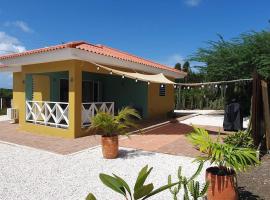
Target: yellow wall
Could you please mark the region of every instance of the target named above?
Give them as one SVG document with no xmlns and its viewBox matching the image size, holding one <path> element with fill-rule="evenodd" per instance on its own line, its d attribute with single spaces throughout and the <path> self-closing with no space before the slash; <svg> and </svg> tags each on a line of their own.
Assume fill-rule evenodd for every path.
<svg viewBox="0 0 270 200">
<path fill-rule="evenodd" d="M 166 117 L 166 116 L 168 112 L 173 110 L 174 108 L 174 89 L 173 85 L 165 85 L 166 89 L 165 87 L 166 92 L 165 96 L 159 96 L 159 90 L 160 84 L 155 83 L 151 83 L 148 87 L 148 112 L 149 118 L 157 118 Z"/>
<path fill-rule="evenodd" d="M 50 77 L 45 75 L 34 75 L 32 76 L 33 80 L 33 101 L 49 101 L 50 99 Z"/>
<path fill-rule="evenodd" d="M 83 61 L 73 60 L 69 60 L 67 61 L 63 61 L 23 66 L 22 68 L 22 72 L 14 73 L 14 77 L 13 79 L 14 83 L 13 100 L 15 108 L 19 108 L 19 128 L 28 131 L 39 134 L 69 138 L 74 138 L 84 136 L 90 134 L 86 129 L 81 129 L 81 106 L 82 98 L 81 100 L 82 84 L 82 71 L 108 74 L 108 71 L 101 69 L 99 71 L 95 65 Z M 25 78 L 26 74 L 33 74 L 34 80 L 34 85 L 36 82 L 36 88 L 34 88 L 34 100 L 45 100 L 49 99 L 50 89 L 48 78 L 44 76 L 40 76 L 41 73 L 56 72 L 60 72 L 62 71 L 68 71 L 69 73 L 69 129 L 64 129 L 51 127 L 29 123 L 25 123 Z M 148 94 L 148 108 L 149 118 L 166 116 L 166 113 L 173 109 L 174 105 L 174 91 L 173 86 L 166 85 L 166 97 L 159 97 L 159 84 L 150 84 Z"/>
</svg>

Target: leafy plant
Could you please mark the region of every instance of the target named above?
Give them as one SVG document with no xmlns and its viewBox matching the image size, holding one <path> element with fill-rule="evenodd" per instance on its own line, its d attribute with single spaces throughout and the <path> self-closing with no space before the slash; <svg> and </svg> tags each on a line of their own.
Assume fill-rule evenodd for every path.
<svg viewBox="0 0 270 200">
<path fill-rule="evenodd" d="M 136 110 L 129 107 L 125 107 L 119 111 L 118 115 L 114 116 L 109 113 L 105 112 L 98 112 L 91 120 L 91 124 L 90 129 L 97 131 L 101 131 L 101 134 L 105 136 L 112 136 L 122 134 L 126 134 L 129 129 L 133 127 L 137 127 L 136 122 L 135 124 L 135 119 L 142 119 Z"/>
<path fill-rule="evenodd" d="M 254 148 L 253 141 L 253 139 L 248 131 L 238 131 L 238 132 L 231 134 L 224 138 L 224 142 L 227 144 L 228 144 L 232 145 L 236 147 L 249 148 Z"/>
<path fill-rule="evenodd" d="M 195 146 L 199 148 L 201 152 L 205 153 L 205 155 L 198 157 L 196 160 L 201 162 L 210 161 L 211 164 L 216 164 L 219 168 L 219 173 L 223 174 L 232 170 L 237 171 L 245 171 L 248 167 L 258 165 L 259 161 L 256 156 L 256 151 L 252 149 L 248 148 L 242 148 L 234 146 L 229 144 L 225 144 L 220 142 L 218 137 L 214 142 L 205 129 L 197 128 L 194 127 L 194 132 L 188 135 L 188 140 Z"/>
<path fill-rule="evenodd" d="M 199 198 L 204 196 L 207 190 L 209 184 L 207 183 L 201 187 L 198 181 L 193 181 L 200 173 L 204 163 L 200 163 L 199 167 L 193 175 L 189 178 L 181 175 L 181 167 L 179 167 L 178 172 L 178 181 L 172 184 L 171 175 L 168 176 L 168 184 L 160 187 L 154 190 L 154 186 L 153 183 L 145 184 L 145 182 L 151 172 L 153 168 L 148 168 L 148 165 L 147 165 L 141 169 L 137 177 L 136 182 L 133 188 L 133 194 L 131 188 L 122 178 L 114 174 L 112 176 L 105 174 L 100 174 L 100 178 L 102 183 L 114 191 L 120 194 L 127 200 L 144 200 L 168 189 L 169 189 L 173 195 L 173 200 L 177 200 L 177 195 L 180 191 L 183 186 L 185 192 L 184 197 L 185 200 L 189 200 L 191 196 L 195 200 Z M 86 198 L 86 200 L 96 200 L 95 196 L 91 192 Z M 172 189 L 175 185 L 176 187 Z"/>
<path fill-rule="evenodd" d="M 148 164 L 146 166 L 142 168 L 137 177 L 136 182 L 133 189 L 134 192 L 132 193 L 129 185 L 120 177 L 114 174 L 112 176 L 105 174 L 100 174 L 99 176 L 103 184 L 105 185 L 114 191 L 122 195 L 125 199 L 136 200 L 142 199 L 142 200 L 146 199 L 163 191 L 177 184 L 179 182 L 166 185 L 163 186 L 155 190 L 154 191 L 154 187 L 153 183 L 147 184 L 145 184 L 145 182 L 151 172 L 153 168 L 148 168 Z M 94 194 L 90 193 L 86 199 L 87 200 L 95 200 Z"/>
<path fill-rule="evenodd" d="M 173 187 L 169 188 L 170 191 L 173 196 L 173 200 L 178 200 L 178 198 L 177 196 L 180 191 L 182 188 L 183 186 L 184 192 L 183 198 L 184 200 L 188 200 L 190 199 L 190 195 L 194 200 L 200 199 L 199 198 L 204 196 L 208 188 L 209 184 L 209 182 L 208 182 L 202 186 L 199 185 L 201 184 L 197 181 L 194 181 L 194 180 L 200 173 L 202 169 L 203 165 L 201 162 L 198 168 L 194 174 L 188 179 L 187 177 L 181 175 L 182 168 L 180 166 L 178 169 L 178 173 L 177 175 L 179 182 L 176 187 Z M 169 175 L 168 178 L 168 184 L 170 185 L 172 182 L 171 175 Z"/>
</svg>

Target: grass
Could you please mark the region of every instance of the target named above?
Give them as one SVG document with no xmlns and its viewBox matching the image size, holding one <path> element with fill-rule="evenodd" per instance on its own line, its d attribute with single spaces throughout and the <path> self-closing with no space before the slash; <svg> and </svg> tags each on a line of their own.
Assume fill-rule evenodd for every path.
<svg viewBox="0 0 270 200">
<path fill-rule="evenodd" d="M 7 113 L 7 109 L 5 108 L 1 109 L 0 110 L 0 115 L 6 115 Z"/>
</svg>

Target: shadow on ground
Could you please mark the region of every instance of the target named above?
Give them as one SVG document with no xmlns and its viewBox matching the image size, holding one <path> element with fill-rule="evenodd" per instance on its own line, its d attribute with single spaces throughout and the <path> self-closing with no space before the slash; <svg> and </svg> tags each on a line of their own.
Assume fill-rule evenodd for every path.
<svg viewBox="0 0 270 200">
<path fill-rule="evenodd" d="M 238 187 L 239 197 L 240 200 L 264 200 L 257 195 L 253 194 L 253 193 L 248 191 L 243 187 Z"/>
<path fill-rule="evenodd" d="M 142 156 L 151 156 L 155 153 L 151 152 L 149 152 L 138 150 L 129 149 L 131 150 L 125 149 L 119 149 L 119 153 L 118 157 L 124 159 L 131 159 L 136 158 Z"/>
</svg>

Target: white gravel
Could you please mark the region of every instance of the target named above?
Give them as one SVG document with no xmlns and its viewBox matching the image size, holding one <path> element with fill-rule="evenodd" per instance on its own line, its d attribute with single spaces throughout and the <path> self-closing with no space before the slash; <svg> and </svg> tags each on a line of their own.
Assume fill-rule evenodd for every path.
<svg viewBox="0 0 270 200">
<path fill-rule="evenodd" d="M 130 149 L 121 149 L 121 157 L 114 160 L 106 160 L 102 158 L 100 147 L 86 150 L 76 154 L 68 155 L 60 155 L 26 147 L 0 143 L 0 199 L 3 200 L 56 200 L 69 200 L 84 199 L 89 192 L 93 192 L 99 200 L 119 200 L 123 198 L 104 186 L 100 181 L 98 176 L 101 172 L 110 174 L 114 173 L 122 177 L 133 186 L 138 172 L 143 166 L 148 165 L 154 167 L 148 181 L 153 182 L 156 187 L 167 183 L 167 175 L 172 174 L 174 178 L 179 165 L 183 166 L 183 171 L 185 175 L 190 176 L 197 168 L 197 164 L 193 163 L 193 158 L 141 151 Z M 152 198 L 161 200 L 172 199 L 169 190 Z M 204 182 L 204 168 L 202 173 L 198 178 L 199 182 Z"/>
</svg>

